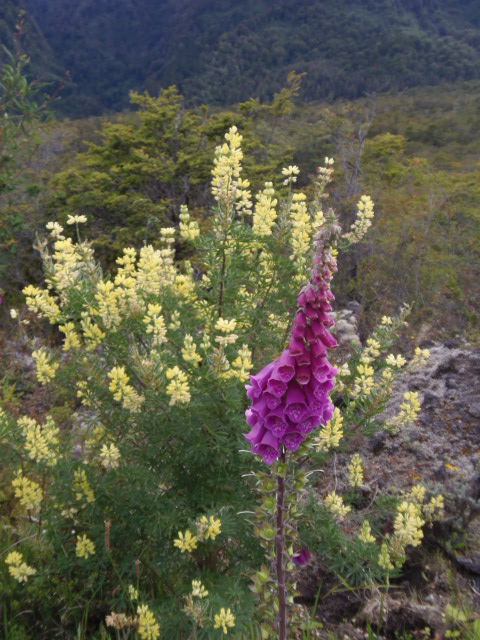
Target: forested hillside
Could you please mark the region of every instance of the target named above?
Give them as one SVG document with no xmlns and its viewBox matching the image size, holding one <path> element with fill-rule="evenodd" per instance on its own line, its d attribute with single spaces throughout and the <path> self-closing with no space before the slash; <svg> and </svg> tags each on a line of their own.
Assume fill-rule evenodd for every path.
<svg viewBox="0 0 480 640">
<path fill-rule="evenodd" d="M 65 114 L 80 116 L 120 110 L 128 106 L 128 91 L 146 89 L 155 95 L 161 89 L 175 83 L 191 103 L 230 104 L 255 96 L 265 100 L 282 86 L 289 71 L 306 72 L 302 87 L 302 97 L 307 100 L 343 97 L 356 98 L 366 93 L 480 77 L 480 7 L 476 0 L 411 0 L 405 3 L 394 0 L 279 0 L 273 3 L 262 0 L 223 0 L 161 0 L 18 0 L 38 22 L 60 65 L 71 73 L 71 82 L 57 108 Z"/>
</svg>

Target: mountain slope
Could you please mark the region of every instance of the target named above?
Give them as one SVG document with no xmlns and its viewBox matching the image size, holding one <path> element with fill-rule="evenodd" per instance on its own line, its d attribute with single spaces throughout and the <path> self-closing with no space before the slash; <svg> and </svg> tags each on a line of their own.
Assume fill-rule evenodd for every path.
<svg viewBox="0 0 480 640">
<path fill-rule="evenodd" d="M 254 96 L 265 98 L 282 86 L 289 71 L 307 72 L 303 84 L 303 98 L 310 99 L 343 97 L 354 98 L 367 92 L 480 77 L 480 4 L 474 0 L 278 0 L 274 3 L 263 0 L 56 0 L 23 0 L 24 6 L 38 22 L 59 63 L 71 72 L 72 84 L 63 101 L 64 112 L 76 115 L 118 110 L 128 105 L 128 89 L 148 90 L 156 94 L 160 88 L 175 83 L 192 103 L 228 104 Z"/>
</svg>

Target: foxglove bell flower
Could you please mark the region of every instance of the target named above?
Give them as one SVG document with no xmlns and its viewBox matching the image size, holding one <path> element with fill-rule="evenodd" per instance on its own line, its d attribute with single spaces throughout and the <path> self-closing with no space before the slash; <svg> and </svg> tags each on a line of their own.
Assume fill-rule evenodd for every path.
<svg viewBox="0 0 480 640">
<path fill-rule="evenodd" d="M 258 374 L 249 376 L 251 384 L 246 385 L 247 395 L 251 401 L 251 406 L 246 412 L 246 420 L 251 429 L 244 437 L 251 443 L 252 452 L 260 454 L 266 464 L 270 464 L 279 457 L 283 447 L 294 452 L 308 434 L 317 426 L 326 424 L 332 417 L 333 407 L 328 395 L 333 386 L 337 369 L 331 365 L 327 358 L 327 350 L 337 346 L 337 342 L 328 329 L 334 323 L 329 313 L 334 297 L 330 289 L 331 274 L 336 271 L 336 261 L 325 241 L 331 230 L 325 232 L 317 234 L 314 262 L 309 282 L 301 291 L 297 299 L 298 306 L 291 332 L 288 348 L 283 351 L 279 358 L 265 366 Z"/>
</svg>

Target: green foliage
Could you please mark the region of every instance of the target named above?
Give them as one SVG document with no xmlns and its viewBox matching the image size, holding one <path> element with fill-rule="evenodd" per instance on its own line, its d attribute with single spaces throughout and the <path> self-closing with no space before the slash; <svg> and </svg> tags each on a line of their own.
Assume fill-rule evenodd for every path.
<svg viewBox="0 0 480 640">
<path fill-rule="evenodd" d="M 268 102 L 275 91 L 279 91 L 291 69 L 307 73 L 303 86 L 303 96 L 308 100 L 343 97 L 354 99 L 371 92 L 479 78 L 480 58 L 478 44 L 479 14 L 476 0 L 413 2 L 358 0 L 323 1 L 303 0 L 293 4 L 285 0 L 273 4 L 262 0 L 224 0 L 221 4 L 198 0 L 190 2 L 143 0 L 141 4 L 125 0 L 113 4 L 94 0 L 80 0 L 74 4 L 50 0 L 25 0 L 26 7 L 38 21 L 59 63 L 71 73 L 72 83 L 59 107 L 65 115 L 84 116 L 127 108 L 129 89 L 156 91 L 175 83 L 192 102 L 222 105 L 233 104 L 253 96 Z"/>
</svg>

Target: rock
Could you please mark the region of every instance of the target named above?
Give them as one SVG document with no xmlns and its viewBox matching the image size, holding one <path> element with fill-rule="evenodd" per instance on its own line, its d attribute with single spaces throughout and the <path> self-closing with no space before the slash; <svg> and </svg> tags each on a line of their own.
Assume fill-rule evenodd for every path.
<svg viewBox="0 0 480 640">
<path fill-rule="evenodd" d="M 473 417 L 476 418 L 480 418 L 480 402 L 475 402 L 466 408 L 468 413 Z"/>
</svg>

